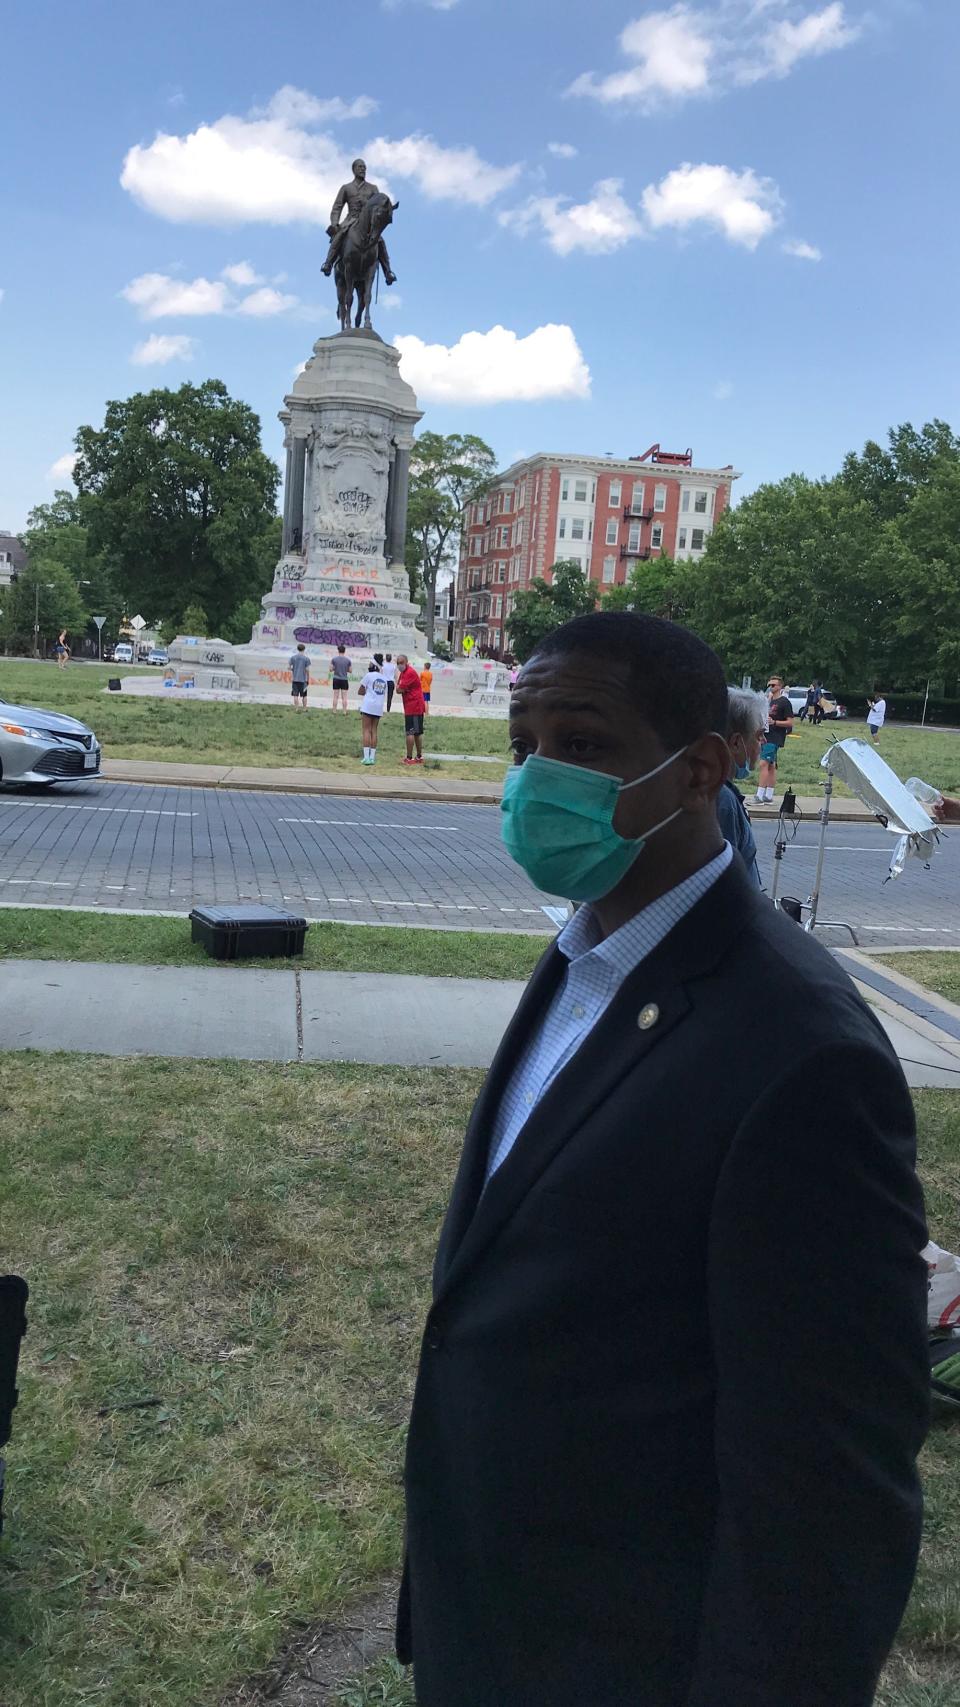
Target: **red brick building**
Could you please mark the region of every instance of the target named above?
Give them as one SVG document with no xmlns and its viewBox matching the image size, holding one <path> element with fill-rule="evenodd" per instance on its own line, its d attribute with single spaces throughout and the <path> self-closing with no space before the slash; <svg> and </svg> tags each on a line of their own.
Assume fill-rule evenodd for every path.
<svg viewBox="0 0 960 1707">
<path fill-rule="evenodd" d="M 691 452 L 665 453 L 655 444 L 644 456 L 625 460 L 541 454 L 519 461 L 498 477 L 488 494 L 467 510 L 461 542 L 454 626 L 454 650 L 460 651 L 464 634 L 472 634 L 478 648 L 500 655 L 505 649 L 512 598 L 560 559 L 577 560 L 599 591 L 625 581 L 635 561 L 666 554 L 677 559 L 699 559 L 718 519 L 729 502 L 733 483 L 740 476 L 731 464 L 717 470 L 695 467 Z"/>
</svg>

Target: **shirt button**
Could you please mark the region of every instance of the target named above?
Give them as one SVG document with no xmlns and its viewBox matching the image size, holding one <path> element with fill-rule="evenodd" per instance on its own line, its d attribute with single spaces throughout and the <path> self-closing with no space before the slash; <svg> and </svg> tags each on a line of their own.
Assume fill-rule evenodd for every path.
<svg viewBox="0 0 960 1707">
<path fill-rule="evenodd" d="M 583 1005 L 578 1003 L 574 1005 L 572 1010 L 574 1018 L 581 1019 L 585 1016 L 586 1009 Z"/>
<path fill-rule="evenodd" d="M 533 1093 L 525 1093 L 525 1101 L 528 1106 L 532 1106 L 534 1099 Z"/>
</svg>

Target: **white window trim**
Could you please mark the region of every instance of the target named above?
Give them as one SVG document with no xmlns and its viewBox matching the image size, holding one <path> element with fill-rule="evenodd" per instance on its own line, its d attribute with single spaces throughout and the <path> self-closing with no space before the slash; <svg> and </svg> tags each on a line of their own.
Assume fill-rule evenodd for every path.
<svg viewBox="0 0 960 1707">
<path fill-rule="evenodd" d="M 606 528 L 606 538 L 605 543 L 608 545 L 614 545 L 617 543 L 619 531 L 619 521 L 611 519 L 607 521 Z"/>
</svg>

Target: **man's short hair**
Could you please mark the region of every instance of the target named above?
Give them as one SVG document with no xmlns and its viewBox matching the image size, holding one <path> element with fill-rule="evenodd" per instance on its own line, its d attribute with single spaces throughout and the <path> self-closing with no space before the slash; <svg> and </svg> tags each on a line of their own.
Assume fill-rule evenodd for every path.
<svg viewBox="0 0 960 1707">
<path fill-rule="evenodd" d="M 726 734 L 728 739 L 734 735 L 742 735 L 745 739 L 754 737 L 759 729 L 764 729 L 769 708 L 765 696 L 759 692 L 751 689 L 731 687 L 728 691 L 728 712 Z"/>
<path fill-rule="evenodd" d="M 727 722 L 727 690 L 722 665 L 713 650 L 690 630 L 655 616 L 626 612 L 596 612 L 578 617 L 546 635 L 536 646 L 533 657 L 556 657 L 578 654 L 596 659 L 599 677 L 611 663 L 626 667 L 634 708 L 668 747 L 681 747 L 710 732 L 724 733 Z"/>
<path fill-rule="evenodd" d="M 338 643 L 338 652 L 341 654 L 345 653 L 346 649 L 344 643 Z"/>
<path fill-rule="evenodd" d="M 302 653 L 305 649 L 305 643 L 298 643 L 297 650 Z"/>
</svg>

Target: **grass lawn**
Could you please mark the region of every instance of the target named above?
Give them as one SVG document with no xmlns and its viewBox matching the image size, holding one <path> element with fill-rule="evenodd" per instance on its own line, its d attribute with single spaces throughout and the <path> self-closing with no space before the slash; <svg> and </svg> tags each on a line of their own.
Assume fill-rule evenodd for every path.
<svg viewBox="0 0 960 1707">
<path fill-rule="evenodd" d="M 119 673 L 116 666 L 73 665 L 61 672 L 52 664 L 0 660 L 0 695 L 12 703 L 41 706 L 79 717 L 96 731 L 109 758 L 264 766 L 310 766 L 320 769 L 353 770 L 361 757 L 360 716 L 354 707 L 346 717 L 313 707 L 305 716 L 295 715 L 288 706 L 197 702 L 103 693 L 108 678 Z M 430 761 L 429 751 L 502 758 L 504 769 L 509 761 L 507 720 L 429 716 L 424 734 L 426 767 L 446 776 L 497 782 L 502 774 L 498 764 Z M 403 720 L 398 708 L 381 722 L 378 769 L 397 774 L 405 751 Z"/>
<path fill-rule="evenodd" d="M 370 971 L 478 978 L 527 979 L 547 945 L 550 935 L 448 931 L 323 923 L 312 924 L 306 934 L 304 956 L 219 962 L 208 957 L 200 944 L 191 942 L 191 927 L 185 919 L 48 909 L 0 908 L 0 957 L 145 964 L 203 966 L 215 973 L 222 966 L 279 969 Z"/>
<path fill-rule="evenodd" d="M 225 704 L 136 698 L 102 691 L 115 666 L 74 665 L 59 673 L 51 663 L 35 664 L 0 660 L 0 695 L 15 703 L 45 706 L 80 717 L 96 730 L 109 757 L 262 766 L 313 766 L 320 769 L 351 770 L 359 763 L 359 717 L 354 710 L 345 717 L 314 709 L 304 718 L 296 717 L 286 706 Z M 888 724 L 881 734 L 880 751 L 902 779 L 914 773 L 948 793 L 960 792 L 960 737 L 947 731 L 903 728 Z M 822 773 L 818 763 L 832 735 L 868 737 L 865 725 L 851 720 L 814 728 L 796 723 L 779 766 L 780 783 L 801 792 L 818 794 Z M 427 719 L 425 746 L 428 769 L 430 750 L 509 760 L 507 721 L 434 716 Z M 377 765 L 388 774 L 398 771 L 405 752 L 402 719 L 396 712 L 384 720 Z M 499 765 L 434 762 L 436 774 L 493 782 L 502 779 Z M 837 794 L 850 792 L 838 783 Z"/>
<path fill-rule="evenodd" d="M 949 1000 L 960 1003 L 960 954 L 933 951 L 918 953 L 906 953 L 886 956 L 880 955 L 871 957 L 880 965 L 884 965 L 910 978 Z"/>
<path fill-rule="evenodd" d="M 285 1066 L 10 1054 L 0 1057 L 0 1181 L 5 1194 L 3 1267 L 26 1274 L 33 1292 L 8 1481 L 8 1526 L 0 1548 L 0 1700 L 4 1707 L 203 1707 L 269 1663 L 293 1628 L 339 1611 L 395 1571 L 400 1547 L 402 1442 L 433 1246 L 478 1074 L 454 1071 Z M 882 1707 L 947 1707 L 960 1682 L 960 1424 L 937 1424 L 923 1458 L 928 1504 L 923 1563 Z M 960 1097 L 932 1090 L 917 1097 L 931 1225 L 944 1245 L 960 1244 Z M 410 1707 L 409 1683 L 386 1661 L 342 1694 L 343 1707 Z"/>
</svg>

